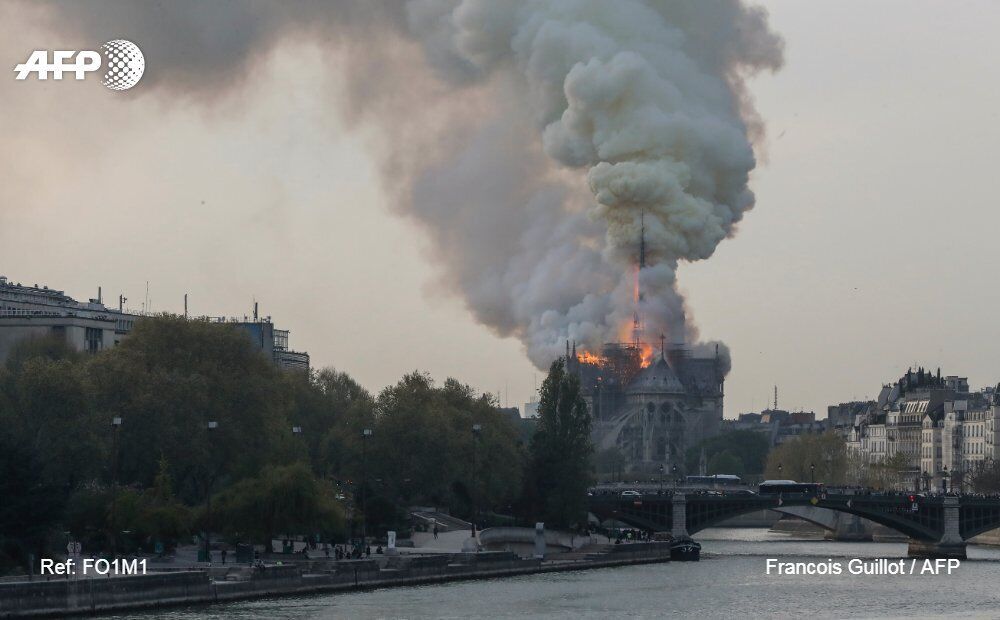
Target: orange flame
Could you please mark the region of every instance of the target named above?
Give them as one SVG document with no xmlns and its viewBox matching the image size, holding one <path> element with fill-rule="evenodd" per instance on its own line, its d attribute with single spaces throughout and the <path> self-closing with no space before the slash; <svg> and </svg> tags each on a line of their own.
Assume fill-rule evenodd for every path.
<svg viewBox="0 0 1000 620">
<path fill-rule="evenodd" d="M 607 360 L 603 357 L 586 351 L 577 354 L 577 360 L 581 363 L 592 365 L 603 365 Z"/>
<path fill-rule="evenodd" d="M 652 364 L 654 355 L 653 347 L 646 343 L 639 343 L 640 354 L 641 358 L 641 367 L 646 368 Z"/>
</svg>

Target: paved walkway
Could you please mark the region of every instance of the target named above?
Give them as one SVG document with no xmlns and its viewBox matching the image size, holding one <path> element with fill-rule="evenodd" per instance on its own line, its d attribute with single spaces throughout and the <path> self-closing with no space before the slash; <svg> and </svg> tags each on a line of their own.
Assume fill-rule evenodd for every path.
<svg viewBox="0 0 1000 620">
<path fill-rule="evenodd" d="M 461 531 L 440 532 L 436 541 L 432 533 L 420 532 L 415 532 L 412 537 L 414 544 L 414 548 L 400 548 L 400 552 L 439 553 L 457 553 L 462 551 L 462 547 L 464 542 L 469 539 L 471 531 L 467 530 L 459 530 Z"/>
</svg>

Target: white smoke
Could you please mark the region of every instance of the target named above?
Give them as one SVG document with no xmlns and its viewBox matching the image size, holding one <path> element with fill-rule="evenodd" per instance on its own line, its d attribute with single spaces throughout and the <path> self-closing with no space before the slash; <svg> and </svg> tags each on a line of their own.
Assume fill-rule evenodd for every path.
<svg viewBox="0 0 1000 620">
<path fill-rule="evenodd" d="M 346 59 L 348 96 L 345 112 L 384 129 L 383 168 L 400 213 L 419 223 L 429 236 L 444 286 L 460 294 L 477 320 L 499 333 L 521 339 L 532 362 L 544 368 L 571 338 L 590 348 L 621 338 L 636 309 L 634 286 L 641 220 L 645 228 L 647 266 L 639 275 L 645 338 L 697 343 L 697 331 L 687 319 L 675 276 L 680 262 L 708 259 L 755 201 L 747 180 L 756 163 L 751 141 L 762 129 L 742 81 L 759 70 L 780 68 L 783 42 L 768 29 L 765 11 L 731 0 L 700 2 L 685 0 L 434 0 L 222 4 L 180 0 L 169 4 L 60 3 L 57 18 L 99 37 L 111 32 L 134 39 L 150 59 L 147 82 L 209 100 L 217 90 L 235 88 L 264 51 L 290 37 L 312 36 Z"/>
<path fill-rule="evenodd" d="M 558 354 L 567 337 L 593 348 L 620 337 L 634 314 L 633 267 L 637 263 L 641 220 L 645 227 L 646 268 L 639 274 L 645 337 L 653 341 L 662 332 L 671 340 L 693 342 L 698 335 L 685 316 L 683 300 L 676 288 L 677 262 L 708 259 L 755 201 L 747 185 L 755 159 L 744 114 L 752 110 L 744 93 L 742 77 L 764 68 L 777 69 L 781 63 L 782 42 L 767 29 L 764 13 L 733 2 L 721 3 L 556 0 L 547 2 L 516 2 L 424 0 L 409 4 L 410 25 L 438 70 L 455 84 L 498 79 L 514 86 L 507 96 L 529 111 L 550 164 L 582 172 L 594 197 L 587 211 L 605 234 L 600 243 L 579 233 L 545 239 L 545 232 L 556 230 L 554 220 L 529 213 L 525 226 L 545 248 L 536 252 L 523 245 L 511 258 L 535 258 L 497 294 L 508 299 L 501 313 L 527 345 L 530 357 L 541 366 Z M 554 253 L 564 256 L 563 271 L 587 274 L 588 284 L 547 269 Z M 545 276 L 538 289 L 520 286 L 535 273 Z M 563 206 L 559 217 L 574 220 L 580 212 Z M 482 298 L 474 294 L 467 297 L 475 312 Z M 599 269 L 582 261 L 596 262 L 600 252 Z"/>
</svg>

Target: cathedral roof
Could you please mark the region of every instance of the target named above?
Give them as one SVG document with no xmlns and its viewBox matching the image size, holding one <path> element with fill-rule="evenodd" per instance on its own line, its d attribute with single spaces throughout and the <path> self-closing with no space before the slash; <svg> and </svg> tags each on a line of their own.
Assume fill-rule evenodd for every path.
<svg viewBox="0 0 1000 620">
<path fill-rule="evenodd" d="M 629 385 L 626 391 L 630 393 L 661 393 L 684 394 L 685 389 L 679 378 L 664 359 L 660 359 L 640 372 Z"/>
</svg>

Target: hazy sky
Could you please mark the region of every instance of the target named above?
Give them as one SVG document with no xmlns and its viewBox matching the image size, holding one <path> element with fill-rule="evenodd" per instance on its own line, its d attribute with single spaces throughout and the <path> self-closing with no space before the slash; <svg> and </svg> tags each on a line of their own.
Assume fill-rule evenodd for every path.
<svg viewBox="0 0 1000 620">
<path fill-rule="evenodd" d="M 106 90 L 97 82 L 0 81 L 0 273 L 23 283 L 49 284 L 83 300 L 102 287 L 107 301 L 124 292 L 132 309 L 140 309 L 148 280 L 153 311 L 180 311 L 187 292 L 193 314 L 249 315 L 255 298 L 280 327 L 290 329 L 292 348 L 309 350 L 314 366 L 335 366 L 375 391 L 414 369 L 457 378 L 520 405 L 541 379 L 515 338 L 499 339 L 474 322 L 457 296 L 435 284 L 437 272 L 424 231 L 393 214 L 372 153 L 375 128 L 348 126 L 332 108 L 341 87 L 336 61 L 308 41 L 291 40 L 273 50 L 246 83 L 209 106 L 136 92 L 130 97 Z M 758 205 L 710 260 L 681 267 L 679 279 L 704 338 L 724 340 L 732 349 L 733 369 L 727 382 L 726 417 L 764 405 L 777 383 L 780 406 L 824 411 L 827 404 L 869 396 L 915 363 L 968 377 L 975 387 L 1000 381 L 996 229 L 1000 229 L 993 169 L 1000 116 L 1000 4 L 987 2 L 789 2 L 766 2 L 773 28 L 786 40 L 784 69 L 755 78 L 749 86 L 769 130 L 761 163 L 751 178 Z M 57 48 L 60 41 L 31 8 L 3 2 L 0 6 L 0 57 L 10 69 L 35 48 Z"/>
</svg>

